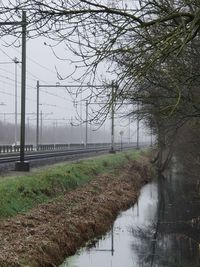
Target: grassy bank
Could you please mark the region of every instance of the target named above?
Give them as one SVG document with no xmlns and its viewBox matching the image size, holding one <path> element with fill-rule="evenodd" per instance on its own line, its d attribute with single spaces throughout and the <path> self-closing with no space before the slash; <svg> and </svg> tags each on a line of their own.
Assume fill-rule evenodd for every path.
<svg viewBox="0 0 200 267">
<path fill-rule="evenodd" d="M 139 158 L 140 152 L 138 151 L 128 151 L 130 152 L 120 153 L 112 155 L 100 156 L 93 159 L 81 161 L 74 163 L 64 163 L 35 172 L 27 175 L 7 177 L 0 180 L 0 194 L 1 198 L 0 213 L 0 218 L 3 218 L 13 216 L 20 212 L 25 212 L 40 203 L 48 201 L 63 194 L 64 193 L 84 184 L 89 181 L 98 174 L 108 172 L 113 170 L 113 168 L 123 166 L 131 160 Z"/>
<path fill-rule="evenodd" d="M 81 173 L 76 185 L 82 185 L 83 181 L 90 180 L 82 186 L 78 186 L 75 190 L 71 190 L 71 184 L 67 186 L 70 191 L 59 197 L 55 198 L 48 202 L 41 204 L 27 212 L 19 214 L 12 218 L 0 220 L 0 266 L 11 267 L 40 267 L 59 266 L 67 256 L 74 254 L 79 248 L 83 246 L 89 241 L 106 233 L 110 228 L 116 217 L 120 211 L 125 210 L 132 206 L 137 200 L 141 187 L 151 180 L 151 166 L 147 157 L 132 152 L 125 155 L 120 154 L 97 158 L 68 166 L 65 176 L 69 174 L 69 166 L 71 167 L 70 172 L 76 180 L 80 173 Z M 52 177 L 58 176 L 58 172 L 53 168 L 52 173 L 48 173 Z M 63 188 L 65 184 L 62 180 Z M 139 160 L 130 160 L 135 158 Z M 55 187 L 57 180 L 53 186 Z M 113 168 L 120 166 L 120 168 Z M 57 167 L 61 168 L 61 165 Z"/>
</svg>

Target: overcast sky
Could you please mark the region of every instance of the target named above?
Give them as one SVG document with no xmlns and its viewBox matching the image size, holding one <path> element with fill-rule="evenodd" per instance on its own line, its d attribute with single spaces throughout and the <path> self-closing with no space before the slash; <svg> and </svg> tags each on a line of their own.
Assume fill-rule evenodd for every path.
<svg viewBox="0 0 200 267">
<path fill-rule="evenodd" d="M 28 118 L 30 124 L 36 124 L 36 83 L 38 79 L 41 84 L 55 84 L 59 82 L 62 84 L 68 84 L 72 82 L 69 77 L 66 81 L 59 81 L 55 67 L 56 67 L 60 74 L 65 77 L 72 73 L 74 69 L 68 60 L 58 60 L 49 47 L 49 41 L 41 37 L 33 40 L 28 40 L 27 45 L 27 68 L 26 91 L 26 121 Z M 14 123 L 15 101 L 15 64 L 13 60 L 16 56 L 20 62 L 21 61 L 21 47 L 18 48 L 12 45 L 8 48 L 5 44 L 5 41 L 11 41 L 6 37 L 0 41 L 0 120 Z M 71 118 L 75 123 L 76 111 L 74 106 L 72 97 L 68 93 L 65 88 L 61 88 L 40 88 L 40 110 L 43 114 L 43 123 L 47 125 L 53 124 L 57 118 L 58 125 L 65 125 L 70 122 Z M 128 139 L 130 129 L 131 131 L 131 140 L 136 141 L 136 125 L 133 121 L 130 128 L 128 125 L 129 123 L 128 119 L 124 120 L 116 120 L 117 130 L 116 139 L 119 139 L 119 132 L 124 131 L 124 138 Z M 20 102 L 21 80 L 21 63 L 17 64 L 17 72 L 18 102 L 17 100 L 18 111 L 20 114 Z M 61 46 L 56 49 L 57 55 L 62 58 L 69 58 L 73 57 L 65 47 Z M 80 105 L 81 96 L 79 95 L 77 99 L 78 103 L 78 110 L 80 115 L 82 113 L 83 121 L 85 118 L 85 106 L 84 102 Z M 106 124 L 106 129 L 110 132 L 110 120 L 108 120 Z M 20 122 L 20 117 L 18 114 L 18 122 Z M 82 98 L 86 97 L 82 94 Z"/>
</svg>

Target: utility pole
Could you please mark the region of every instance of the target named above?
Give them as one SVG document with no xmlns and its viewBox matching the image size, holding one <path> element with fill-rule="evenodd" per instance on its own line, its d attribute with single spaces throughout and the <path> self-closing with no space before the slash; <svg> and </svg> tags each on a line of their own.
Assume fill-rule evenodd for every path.
<svg viewBox="0 0 200 267">
<path fill-rule="evenodd" d="M 73 133 L 73 128 L 72 130 L 73 124 L 73 119 L 71 115 L 70 128 L 70 144 L 72 144 L 72 143 L 73 137 L 72 139 Z"/>
<path fill-rule="evenodd" d="M 102 85 L 94 85 L 86 84 L 88 85 L 72 84 L 74 85 L 70 84 L 61 85 L 56 83 L 56 84 L 47 85 L 41 84 L 40 85 L 38 80 L 37 83 L 37 118 L 36 135 L 36 147 L 38 150 L 39 138 L 39 90 L 41 87 L 46 88 L 59 88 L 57 87 L 64 88 L 68 87 L 75 88 L 101 88 L 104 86 Z M 81 142 L 83 141 L 82 138 L 83 137 L 82 134 L 82 90 L 81 92 L 81 100 L 80 111 L 81 123 L 80 130 L 81 138 Z M 72 127 L 71 129 L 71 143 L 73 139 L 72 136 Z M 72 122 L 71 121 L 71 126 L 73 126 Z M 88 140 L 88 135 L 87 138 Z"/>
<path fill-rule="evenodd" d="M 87 99 L 86 102 L 86 125 L 85 140 L 85 147 L 87 147 L 88 139 L 88 106 L 89 104 Z"/>
<path fill-rule="evenodd" d="M 54 145 L 55 143 L 55 122 L 56 121 L 52 120 L 52 130 L 53 128 L 52 141 Z"/>
<path fill-rule="evenodd" d="M 139 123 L 139 103 L 137 103 L 137 143 L 136 148 L 139 149 L 140 148 L 139 145 L 139 126 L 140 128 Z"/>
<path fill-rule="evenodd" d="M 43 128 L 42 130 L 43 126 L 43 122 L 42 113 L 42 109 L 40 112 L 40 140 L 41 144 L 42 142 Z"/>
<path fill-rule="evenodd" d="M 18 171 L 29 171 L 29 163 L 24 161 L 24 157 L 25 137 L 25 110 L 26 90 L 26 28 L 27 24 L 26 17 L 26 13 L 24 10 L 22 13 L 22 24 L 21 22 L 22 28 L 22 59 L 21 82 L 21 118 L 20 137 L 20 161 L 18 162 L 16 162 L 15 169 Z"/>
<path fill-rule="evenodd" d="M 131 133 L 131 118 L 129 116 L 129 125 L 128 138 L 129 141 L 128 141 L 130 145 L 131 141 L 130 143 L 131 136 L 130 131 Z"/>
<path fill-rule="evenodd" d="M 64 85 L 53 84 L 47 85 L 41 84 L 40 85 L 38 80 L 37 85 L 37 90 L 39 96 L 39 89 L 39 88 L 43 87 L 44 88 L 59 88 L 57 87 L 64 88 L 68 87 L 73 88 L 104 88 L 104 86 L 102 85 L 94 85 L 86 84 L 88 85 L 72 84 L 62 84 Z M 111 146 L 110 153 L 115 153 L 114 146 L 114 122 L 115 104 L 115 93 L 114 82 L 112 82 L 112 87 L 111 106 L 111 121 L 112 119 L 111 126 Z M 89 134 L 91 141 L 90 139 L 90 143 L 92 140 L 91 129 L 91 124 L 90 126 L 90 130 Z M 81 122 L 82 122 L 82 108 L 81 106 L 80 112 Z M 37 107 L 39 104 L 39 97 L 38 95 L 37 102 Z M 82 135 L 82 123 L 81 124 L 81 137 Z M 82 102 L 82 94 L 81 96 L 81 104 Z M 88 135 L 87 138 L 88 139 Z M 86 141 L 88 142 L 88 140 Z M 39 114 L 38 115 L 39 117 Z"/>
<path fill-rule="evenodd" d="M 15 95 L 14 103 L 15 117 L 14 119 L 15 123 L 14 138 L 14 142 L 16 146 L 17 144 L 17 139 L 18 141 L 17 132 L 17 114 L 18 116 L 17 111 L 17 94 L 18 96 L 17 91 L 17 64 L 20 63 L 21 63 L 17 58 L 16 56 L 11 62 L 1 62 L 1 64 L 6 64 L 15 63 L 15 92 L 14 97 Z M 0 104 L 1 106 L 1 102 Z"/>
<path fill-rule="evenodd" d="M 22 13 L 22 56 L 22 63 L 21 80 L 22 84 L 21 95 L 22 93 L 21 100 L 21 122 L 20 141 L 20 166 L 18 163 L 17 166 L 21 167 L 17 170 L 29 170 L 29 166 L 28 164 L 24 164 L 24 155 L 25 137 L 25 102 L 26 84 L 26 13 L 24 10 Z"/>
<path fill-rule="evenodd" d="M 26 83 L 26 28 L 27 24 L 26 17 L 26 11 L 22 11 L 22 21 L 18 22 L 0 22 L 0 26 L 11 25 L 15 26 L 20 25 L 22 28 L 22 62 L 21 81 L 21 113 L 20 142 L 20 161 L 16 162 L 15 166 L 15 170 L 20 171 L 29 171 L 29 163 L 24 161 L 24 156 L 25 136 L 25 103 Z"/>
<path fill-rule="evenodd" d="M 17 94 L 18 96 L 17 91 L 17 64 L 20 63 L 18 59 L 15 57 L 13 60 L 13 61 L 15 64 L 15 136 L 14 141 L 15 139 L 15 145 L 17 145 L 17 139 L 18 141 L 17 132 Z"/>
<path fill-rule="evenodd" d="M 115 153 L 116 152 L 114 148 L 114 119 L 115 107 L 114 103 L 115 105 L 114 101 L 115 103 L 115 93 L 114 82 L 112 82 L 112 88 L 111 103 L 111 148 L 109 152 L 111 153 Z"/>
<path fill-rule="evenodd" d="M 37 97 L 36 104 L 37 102 L 36 115 L 37 113 L 36 118 L 36 149 L 38 152 L 39 146 L 39 81 L 37 81 Z"/>
<path fill-rule="evenodd" d="M 80 112 L 81 126 L 80 124 L 81 132 L 81 145 L 83 142 L 83 131 L 82 118 L 82 88 L 81 90 L 81 95 L 80 108 Z"/>
</svg>

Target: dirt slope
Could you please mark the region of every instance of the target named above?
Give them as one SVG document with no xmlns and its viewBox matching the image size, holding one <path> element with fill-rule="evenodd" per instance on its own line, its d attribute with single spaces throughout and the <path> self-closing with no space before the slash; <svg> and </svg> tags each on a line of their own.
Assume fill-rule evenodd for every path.
<svg viewBox="0 0 200 267">
<path fill-rule="evenodd" d="M 87 241 L 98 235 L 105 233 L 109 228 L 119 212 L 131 206 L 136 200 L 138 196 L 140 187 L 150 179 L 150 169 L 148 164 L 145 160 L 141 163 L 135 162 L 124 169 L 118 169 L 115 173 L 98 176 L 89 183 L 81 187 L 50 203 L 40 205 L 35 209 L 26 214 L 22 214 L 10 219 L 0 221 L 0 266 L 21 266 L 39 267 L 46 266 L 59 266 L 67 256 L 74 254 L 79 247 L 84 245 Z"/>
</svg>

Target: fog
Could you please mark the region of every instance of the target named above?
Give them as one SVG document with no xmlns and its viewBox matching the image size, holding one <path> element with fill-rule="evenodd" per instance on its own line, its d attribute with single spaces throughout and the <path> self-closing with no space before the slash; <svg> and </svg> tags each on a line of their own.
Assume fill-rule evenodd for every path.
<svg viewBox="0 0 200 267">
<path fill-rule="evenodd" d="M 40 143 L 68 143 L 72 142 L 85 143 L 86 100 L 90 90 L 78 94 L 70 95 L 67 89 L 59 87 L 59 85 L 79 84 L 78 82 L 69 77 L 63 80 L 58 79 L 58 72 L 61 77 L 68 77 L 74 70 L 74 66 L 69 59 L 75 60 L 74 56 L 61 45 L 55 48 L 54 51 L 49 47 L 50 41 L 41 37 L 42 38 L 32 39 L 27 41 L 27 69 L 26 92 L 26 144 L 31 143 L 35 143 L 36 135 L 36 110 L 37 106 L 36 95 L 36 87 L 37 81 L 44 85 L 58 85 L 55 87 L 39 88 L 40 136 Z M 0 40 L 0 130 L 1 134 L 0 141 L 1 144 L 7 144 L 14 143 L 15 139 L 14 135 L 15 129 L 15 104 L 17 104 L 17 117 L 18 129 L 17 140 L 20 140 L 19 135 L 21 95 L 21 63 L 14 63 L 14 57 L 21 61 L 21 47 L 16 43 L 10 46 L 11 41 L 7 36 Z M 111 122 L 109 115 L 102 126 L 92 123 L 93 110 L 98 110 L 98 106 L 93 105 L 89 107 L 89 119 L 92 124 L 88 124 L 88 142 L 110 142 Z M 132 142 L 136 141 L 136 122 L 127 118 L 122 118 L 123 111 L 119 114 L 115 113 L 115 141 L 120 143 L 121 139 L 119 132 L 123 131 L 123 138 L 124 142 Z M 143 128 L 140 132 L 143 141 L 150 138 L 144 127 L 140 127 Z M 103 74 L 103 67 L 100 65 L 99 74 Z M 17 102 L 15 99 L 15 89 L 17 85 Z M 83 70 L 77 71 L 77 79 Z M 76 92 L 76 88 L 74 88 L 74 93 Z"/>
</svg>

